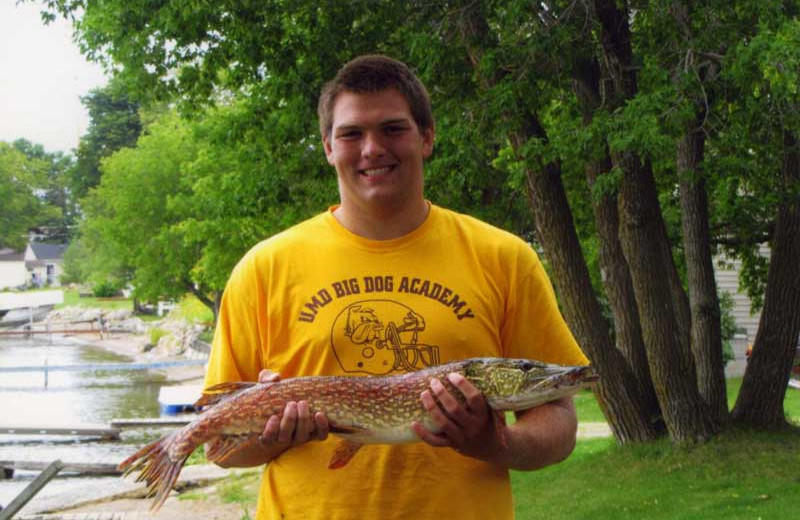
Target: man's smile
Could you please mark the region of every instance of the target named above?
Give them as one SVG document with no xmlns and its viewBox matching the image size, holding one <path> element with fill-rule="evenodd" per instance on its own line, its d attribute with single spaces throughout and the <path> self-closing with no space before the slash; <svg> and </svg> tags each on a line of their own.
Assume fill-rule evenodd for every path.
<svg viewBox="0 0 800 520">
<path fill-rule="evenodd" d="M 385 166 L 378 168 L 371 168 L 367 169 L 359 170 L 359 173 L 368 177 L 375 177 L 383 175 L 388 173 L 393 170 L 395 166 L 391 165 L 392 166 Z"/>
</svg>

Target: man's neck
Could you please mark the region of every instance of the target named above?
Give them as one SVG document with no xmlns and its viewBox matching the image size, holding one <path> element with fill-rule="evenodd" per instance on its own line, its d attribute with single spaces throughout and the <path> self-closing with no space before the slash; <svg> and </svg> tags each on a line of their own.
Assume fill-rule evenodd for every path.
<svg viewBox="0 0 800 520">
<path fill-rule="evenodd" d="M 373 211 L 356 210 L 343 203 L 333 211 L 333 215 L 341 225 L 354 234 L 372 240 L 388 240 L 402 237 L 418 228 L 426 220 L 431 206 L 423 199 L 417 204 L 405 208 L 401 211 L 396 211 L 384 209 Z"/>
</svg>

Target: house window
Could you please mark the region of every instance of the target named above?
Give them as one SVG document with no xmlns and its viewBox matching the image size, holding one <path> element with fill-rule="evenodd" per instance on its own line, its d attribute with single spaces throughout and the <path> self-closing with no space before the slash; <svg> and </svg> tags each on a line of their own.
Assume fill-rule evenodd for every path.
<svg viewBox="0 0 800 520">
<path fill-rule="evenodd" d="M 55 265 L 53 264 L 47 264 L 46 267 L 46 272 L 47 284 L 52 286 L 55 282 Z"/>
</svg>

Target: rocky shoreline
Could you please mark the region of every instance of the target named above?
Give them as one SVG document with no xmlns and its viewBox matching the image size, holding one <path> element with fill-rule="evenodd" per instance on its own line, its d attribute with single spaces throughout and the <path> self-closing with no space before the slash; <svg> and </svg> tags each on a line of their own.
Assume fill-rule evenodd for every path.
<svg viewBox="0 0 800 520">
<path fill-rule="evenodd" d="M 43 493 L 23 509 L 19 518 L 28 520 L 43 519 L 56 520 L 61 519 L 104 518 L 170 520 L 189 518 L 200 520 L 240 518 L 243 512 L 241 504 L 224 504 L 215 492 L 215 484 L 230 475 L 230 471 L 211 465 L 185 467 L 180 480 L 181 489 L 192 489 L 193 500 L 182 500 L 175 492 L 156 515 L 148 512 L 152 501 L 144 496 L 144 484 L 133 482 L 133 478 L 105 477 L 88 477 L 96 491 L 90 501 L 76 501 L 69 491 L 53 494 Z M 211 347 L 200 339 L 203 327 L 183 320 L 168 318 L 146 322 L 135 316 L 129 310 L 108 310 L 80 307 L 67 307 L 50 312 L 42 321 L 34 323 L 34 330 L 49 330 L 56 335 L 128 358 L 136 363 L 206 358 Z M 205 373 L 205 367 L 200 365 L 159 368 L 168 383 L 201 383 Z M 98 331 L 97 335 L 91 334 L 60 334 L 61 330 Z M 160 329 L 156 344 L 151 343 L 153 328 Z"/>
</svg>

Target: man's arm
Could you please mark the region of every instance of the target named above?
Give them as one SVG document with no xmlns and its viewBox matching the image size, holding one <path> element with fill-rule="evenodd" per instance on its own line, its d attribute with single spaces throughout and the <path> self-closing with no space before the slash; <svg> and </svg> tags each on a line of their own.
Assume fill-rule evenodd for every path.
<svg viewBox="0 0 800 520">
<path fill-rule="evenodd" d="M 517 413 L 517 421 L 512 425 L 507 425 L 500 418 L 493 418 L 493 412 L 488 406 L 482 394 L 467 380 L 459 374 L 451 374 L 447 377 L 465 397 L 467 401 L 462 405 L 449 393 L 439 380 L 431 380 L 431 390 L 422 393 L 421 400 L 433 421 L 440 429 L 440 433 L 433 433 L 417 422 L 413 427 L 414 431 L 424 442 L 437 447 L 451 447 L 461 454 L 517 470 L 533 470 L 562 461 L 574 450 L 577 427 L 577 419 L 571 397 L 563 398 Z M 446 414 L 436 405 L 439 400 Z"/>
</svg>

